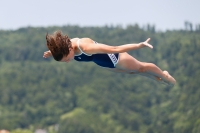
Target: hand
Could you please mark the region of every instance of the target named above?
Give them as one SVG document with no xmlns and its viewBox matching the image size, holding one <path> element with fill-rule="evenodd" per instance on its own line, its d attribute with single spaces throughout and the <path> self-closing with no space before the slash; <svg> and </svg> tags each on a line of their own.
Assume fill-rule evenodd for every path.
<svg viewBox="0 0 200 133">
<path fill-rule="evenodd" d="M 46 58 L 51 57 L 49 56 L 53 56 L 52 55 L 50 50 L 45 52 L 44 53 L 43 57 Z"/>
<path fill-rule="evenodd" d="M 150 40 L 150 38 L 148 38 L 145 42 L 141 42 L 140 45 L 142 45 L 144 47 L 148 47 L 152 49 L 153 49 L 153 46 L 147 42 L 151 41 Z"/>
</svg>

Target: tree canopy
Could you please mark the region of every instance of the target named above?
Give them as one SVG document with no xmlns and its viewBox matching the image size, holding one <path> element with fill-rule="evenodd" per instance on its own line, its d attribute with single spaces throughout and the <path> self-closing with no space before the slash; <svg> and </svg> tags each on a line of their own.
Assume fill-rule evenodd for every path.
<svg viewBox="0 0 200 133">
<path fill-rule="evenodd" d="M 120 26 L 83 27 L 68 25 L 60 27 L 28 27 L 9 31 L 1 30 L 0 35 L 0 129 L 6 129 L 14 133 L 32 133 L 37 129 L 45 129 L 51 133 L 149 133 L 159 133 L 163 132 L 172 133 L 200 133 L 200 91 L 199 87 L 200 63 L 200 34 L 199 30 L 178 30 L 161 32 L 155 31 L 155 27 L 148 25 L 148 28 L 142 28 L 137 25 L 129 25 L 124 28 Z M 148 49 L 143 49 L 128 52 L 133 56 L 142 61 L 155 63 L 164 70 L 168 70 L 171 74 L 177 80 L 177 84 L 172 88 L 165 86 L 145 77 L 134 75 L 130 75 L 113 73 L 95 65 L 94 63 L 82 63 L 74 61 L 67 64 L 54 61 L 53 58 L 47 59 L 42 58 L 43 52 L 47 50 L 45 43 L 45 36 L 47 32 L 51 33 L 56 30 L 62 30 L 64 34 L 68 34 L 70 38 L 77 37 L 89 37 L 96 41 L 110 45 L 119 45 L 127 43 L 135 43 L 143 41 L 150 37 L 151 39 L 150 43 L 154 46 L 154 50 Z"/>
</svg>

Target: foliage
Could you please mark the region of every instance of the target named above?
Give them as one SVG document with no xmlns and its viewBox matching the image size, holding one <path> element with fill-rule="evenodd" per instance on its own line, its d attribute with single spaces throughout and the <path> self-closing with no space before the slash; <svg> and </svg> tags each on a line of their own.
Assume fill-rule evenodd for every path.
<svg viewBox="0 0 200 133">
<path fill-rule="evenodd" d="M 200 91 L 199 87 L 200 63 L 200 35 L 199 31 L 192 31 L 182 30 L 176 31 L 156 32 L 154 27 L 149 26 L 145 30 L 136 25 L 130 25 L 124 28 L 119 26 L 87 27 L 72 26 L 71 25 L 60 27 L 49 27 L 45 28 L 39 27 L 31 27 L 23 28 L 13 31 L 0 31 L 0 124 L 0 129 L 6 129 L 12 131 L 11 133 L 31 133 L 38 128 L 45 129 L 52 133 L 109 133 L 113 132 L 118 133 L 159 133 L 163 132 L 172 133 L 196 133 L 200 132 Z M 144 49 L 128 52 L 141 61 L 153 62 L 163 69 L 168 70 L 177 79 L 177 85 L 172 88 L 163 85 L 144 77 L 134 75 L 118 74 L 107 71 L 97 66 L 93 63 L 84 63 L 72 62 L 68 64 L 59 63 L 52 59 L 42 59 L 43 52 L 47 49 L 45 45 L 45 35 L 59 29 L 71 37 L 90 37 L 95 41 L 112 45 L 117 45 L 134 42 L 140 42 L 150 37 L 154 50 Z"/>
</svg>

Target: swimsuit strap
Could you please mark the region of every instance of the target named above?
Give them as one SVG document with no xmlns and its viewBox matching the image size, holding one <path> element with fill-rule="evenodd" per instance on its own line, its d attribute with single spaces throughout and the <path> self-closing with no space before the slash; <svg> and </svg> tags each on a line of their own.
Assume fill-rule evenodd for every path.
<svg viewBox="0 0 200 133">
<path fill-rule="evenodd" d="M 81 50 L 80 45 L 80 40 L 79 38 L 77 42 L 78 46 L 78 47 L 81 52 L 81 53 L 85 53 Z"/>
<path fill-rule="evenodd" d="M 82 53 L 86 55 L 91 56 L 91 55 L 85 53 L 85 51 L 84 53 L 80 47 L 80 39 L 78 39 L 77 43 L 78 47 L 81 52 L 80 54 L 82 54 Z"/>
</svg>

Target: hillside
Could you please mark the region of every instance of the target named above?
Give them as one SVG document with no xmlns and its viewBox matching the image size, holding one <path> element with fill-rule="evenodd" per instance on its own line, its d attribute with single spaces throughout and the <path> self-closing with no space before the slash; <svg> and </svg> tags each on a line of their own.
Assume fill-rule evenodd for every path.
<svg viewBox="0 0 200 133">
<path fill-rule="evenodd" d="M 22 28 L 12 31 L 0 31 L 0 129 L 6 129 L 15 133 L 21 132 L 28 133 L 33 133 L 37 129 L 45 129 L 52 133 L 162 133 L 200 133 L 200 91 L 199 87 L 200 63 L 200 31 L 185 31 L 187 30 L 175 31 L 157 32 L 151 29 L 145 30 L 135 25 L 131 25 L 124 28 L 119 26 L 91 27 L 68 26 L 58 27 L 49 27 L 45 28 L 39 27 L 32 27 Z M 57 30 L 61 30 L 72 38 L 75 37 L 89 37 L 98 42 L 105 43 L 111 45 L 120 45 L 126 43 L 145 41 L 149 36 L 154 49 L 144 49 L 128 52 L 141 61 L 153 62 L 163 69 L 167 70 L 177 79 L 177 84 L 172 89 L 166 86 L 158 83 L 150 79 L 136 75 L 130 75 L 113 73 L 95 65 L 94 63 L 81 63 L 74 61 L 68 64 L 64 63 L 59 63 L 52 59 L 46 59 L 42 58 L 43 52 L 47 49 L 45 43 L 45 36 L 47 32 L 51 33 Z M 59 125 L 58 131 L 57 129 L 55 125 Z"/>
</svg>

